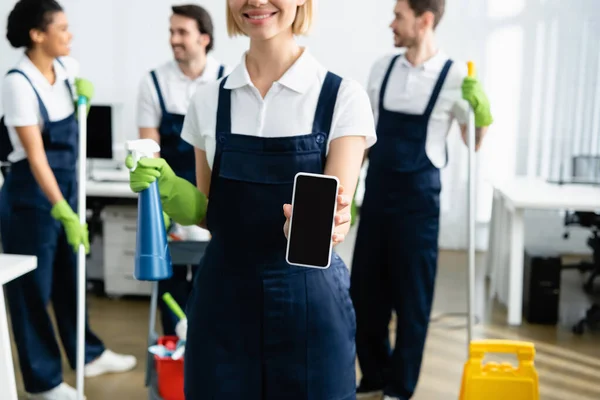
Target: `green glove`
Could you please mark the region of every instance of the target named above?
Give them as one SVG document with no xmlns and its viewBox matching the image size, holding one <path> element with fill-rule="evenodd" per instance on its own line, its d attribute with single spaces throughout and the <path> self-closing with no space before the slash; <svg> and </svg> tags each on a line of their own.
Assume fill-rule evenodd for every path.
<svg viewBox="0 0 600 400">
<path fill-rule="evenodd" d="M 148 188 L 154 181 L 158 180 L 159 191 L 164 212 L 176 222 L 184 226 L 195 225 L 203 221 L 206 215 L 208 200 L 206 196 L 202 193 L 192 184 L 183 178 L 177 177 L 166 161 L 162 158 L 141 158 L 134 171 L 130 173 L 130 187 L 132 191 L 137 193 Z M 133 167 L 133 158 L 128 154 L 125 163 L 128 168 Z"/>
<path fill-rule="evenodd" d="M 165 226 L 165 230 L 168 231 L 171 226 L 171 219 L 163 210 L 163 218 Z"/>
<path fill-rule="evenodd" d="M 354 197 L 351 204 L 351 226 L 354 226 L 356 222 L 356 220 L 358 213 L 358 209 Z"/>
<path fill-rule="evenodd" d="M 74 252 L 77 254 L 80 244 L 84 245 L 86 254 L 89 254 L 89 250 L 90 250 L 87 224 L 80 225 L 79 217 L 72 209 L 66 200 L 63 199 L 54 205 L 51 211 L 51 214 L 54 219 L 60 221 L 64 227 L 68 242 L 72 247 Z"/>
<path fill-rule="evenodd" d="M 475 116 L 475 124 L 477 128 L 486 127 L 492 124 L 493 120 L 491 113 L 489 101 L 480 82 L 476 78 L 466 77 L 463 82 L 462 87 L 462 96 L 470 105 L 473 108 Z"/>
<path fill-rule="evenodd" d="M 95 90 L 93 84 L 88 80 L 81 78 L 75 78 L 75 86 L 77 97 L 82 96 L 86 98 L 87 113 L 89 114 L 89 112 L 91 105 L 91 100 L 94 95 Z M 77 101 L 76 104 L 76 110 L 77 108 Z"/>
</svg>

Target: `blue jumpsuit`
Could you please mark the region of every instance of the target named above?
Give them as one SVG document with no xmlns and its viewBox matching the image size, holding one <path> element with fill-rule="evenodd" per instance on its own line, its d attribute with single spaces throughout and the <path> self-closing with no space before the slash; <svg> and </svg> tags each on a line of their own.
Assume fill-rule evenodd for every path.
<svg viewBox="0 0 600 400">
<path fill-rule="evenodd" d="M 151 75 L 159 101 L 161 112 L 161 119 L 159 127 L 161 155 L 171 167 L 177 176 L 181 177 L 196 185 L 195 162 L 195 155 L 193 146 L 181 139 L 181 135 L 185 114 L 168 113 L 157 77 L 156 71 L 152 70 Z M 185 308 L 191 288 L 191 284 L 187 279 L 187 268 L 178 265 L 173 271 L 173 275 L 170 279 L 159 282 L 159 296 L 161 297 L 165 292 L 169 292 L 181 307 Z M 160 300 L 159 305 L 163 330 L 164 335 L 174 335 L 178 319 L 164 302 Z M 222 78 L 225 68 L 222 64 L 219 69 L 218 79 Z M 191 274 L 195 274 L 197 268 L 194 266 Z"/>
<path fill-rule="evenodd" d="M 391 71 L 399 56 L 395 56 L 389 65 L 380 90 L 377 132 L 378 140 L 369 153 L 369 166 L 365 184 L 365 193 L 354 253 L 351 280 L 351 294 L 357 317 L 357 353 L 362 373 L 361 391 L 385 389 L 386 394 L 408 400 L 413 394 L 418 380 L 434 292 L 438 251 L 440 172 L 431 162 L 426 153 L 426 143 L 428 123 L 452 62 L 448 60 L 439 77 L 423 115 L 387 111 L 384 107 L 384 97 Z M 392 309 L 397 313 L 396 341 L 393 353 L 390 348 L 388 327 Z"/>
<path fill-rule="evenodd" d="M 61 355 L 47 307 L 50 300 L 52 303 L 59 333 L 71 368 L 76 368 L 77 286 L 77 269 L 76 254 L 68 243 L 61 223 L 53 219 L 50 213 L 52 206 L 33 176 L 28 159 L 13 163 L 0 192 L 0 231 L 4 253 L 37 256 L 37 269 L 5 285 L 13 331 L 18 353 L 25 389 L 29 394 L 51 390 L 62 382 L 62 368 Z M 77 206 L 78 186 L 77 182 L 78 126 L 74 113 L 67 118 L 57 121 L 50 121 L 46 108 L 34 87 L 43 121 L 42 139 L 48 161 L 64 197 L 76 212 Z M 104 350 L 103 342 L 89 329 L 86 319 L 85 363 L 89 362 L 100 356 Z M 8 73 L 20 73 L 31 83 L 26 75 L 20 70 L 12 70 Z M 71 92 L 69 81 L 65 82 Z"/>
<path fill-rule="evenodd" d="M 340 257 L 333 252 L 330 268 L 324 270 L 291 266 L 285 260 L 286 240 L 282 229 L 285 221 L 282 205 L 291 202 L 294 177 L 297 172 L 324 173 L 327 141 L 341 78 L 329 72 L 322 86 L 311 133 L 299 136 L 267 138 L 235 134 L 231 130 L 231 91 L 223 87 L 227 78 L 221 82 L 217 115 L 216 134 L 217 145 L 212 174 L 207 222 L 213 236 L 196 277 L 187 312 L 189 321 L 185 368 L 185 393 L 188 400 L 220 399 L 235 400 L 355 400 L 355 316 L 349 294 L 349 272 Z"/>
</svg>

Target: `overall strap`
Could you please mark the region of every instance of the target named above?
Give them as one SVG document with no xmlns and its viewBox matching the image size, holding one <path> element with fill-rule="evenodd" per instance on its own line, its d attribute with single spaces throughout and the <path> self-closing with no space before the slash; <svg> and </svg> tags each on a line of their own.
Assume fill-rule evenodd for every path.
<svg viewBox="0 0 600 400">
<path fill-rule="evenodd" d="M 452 60 L 447 60 L 442 70 L 434 88 L 433 92 L 426 109 L 424 115 L 428 120 L 432 113 L 442 88 L 451 66 L 452 66 Z"/>
<path fill-rule="evenodd" d="M 218 76 L 217 80 L 222 78 L 224 74 L 225 68 L 224 64 L 219 67 Z"/>
<path fill-rule="evenodd" d="M 400 55 L 399 53 L 392 58 L 385 75 L 380 89 L 379 98 L 379 111 L 383 110 L 384 97 L 386 92 L 389 79 L 392 70 L 396 62 L 399 59 Z"/>
<path fill-rule="evenodd" d="M 17 73 L 22 75 L 29 83 L 34 91 L 35 94 L 37 98 L 42 118 L 45 127 L 50 121 L 49 116 L 46 108 L 39 94 L 35 88 L 33 84 L 26 74 L 22 71 L 17 69 L 12 69 L 7 72 L 7 75 L 13 73 Z"/>
<path fill-rule="evenodd" d="M 226 77 L 220 82 L 219 92 L 217 114 L 216 127 L 216 131 L 215 131 L 217 135 L 222 134 L 228 135 L 227 134 L 231 133 L 231 90 L 224 88 L 225 84 L 228 78 Z"/>
<path fill-rule="evenodd" d="M 166 108 L 160 87 L 158 81 L 157 77 L 156 72 L 155 70 L 151 70 L 151 75 L 158 97 L 162 114 L 164 115 L 167 113 Z"/>
<path fill-rule="evenodd" d="M 327 72 L 324 82 L 323 82 L 314 117 L 312 132 L 326 134 L 326 139 L 330 132 L 333 115 L 338 93 L 342 80 L 342 78 L 337 75 L 330 72 Z"/>
</svg>

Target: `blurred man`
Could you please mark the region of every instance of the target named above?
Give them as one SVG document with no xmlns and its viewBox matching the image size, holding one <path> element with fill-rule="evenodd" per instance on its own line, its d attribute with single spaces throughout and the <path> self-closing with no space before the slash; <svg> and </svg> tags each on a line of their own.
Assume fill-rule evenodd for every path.
<svg viewBox="0 0 600 400">
<path fill-rule="evenodd" d="M 447 163 L 446 137 L 454 120 L 458 122 L 466 139 L 469 106 L 475 110 L 476 148 L 480 146 L 487 128 L 493 121 L 487 97 L 480 83 L 474 78 L 468 78 L 466 64 L 453 62 L 436 45 L 434 31 L 443 16 L 445 0 L 398 0 L 394 8 L 394 19 L 390 26 L 393 31 L 395 47 L 402 48 L 399 54 L 384 57 L 376 62 L 371 71 L 368 89 L 376 120 L 378 141 L 370 151 L 365 193 L 353 260 L 351 291 L 357 318 L 357 353 L 363 377 L 358 390 L 359 398 L 382 391 L 385 399 L 408 399 L 412 397 L 418 380 L 434 292 L 438 250 L 440 171 Z M 394 350 L 390 350 L 388 326 L 393 309 L 397 316 L 396 340 Z"/>
<path fill-rule="evenodd" d="M 199 85 L 220 79 L 229 72 L 228 68 L 208 54 L 214 47 L 213 26 L 210 14 L 202 7 L 195 5 L 172 6 L 172 14 L 170 18 L 170 43 L 172 47 L 174 59 L 167 62 L 145 76 L 141 83 L 138 102 L 138 124 L 140 138 L 151 138 L 161 145 L 160 157 L 164 157 L 177 175 L 196 185 L 194 148 L 180 137 L 184 119 L 191 99 Z M 175 268 L 172 279 L 160 282 L 159 289 L 160 295 L 168 291 L 184 310 L 192 284 L 188 280 L 189 271 L 184 268 Z M 174 230 L 182 239 L 195 240 L 208 240 L 208 232 L 198 227 L 186 227 L 174 226 Z M 164 333 L 170 335 L 175 334 L 176 315 L 160 300 L 161 314 Z"/>
</svg>

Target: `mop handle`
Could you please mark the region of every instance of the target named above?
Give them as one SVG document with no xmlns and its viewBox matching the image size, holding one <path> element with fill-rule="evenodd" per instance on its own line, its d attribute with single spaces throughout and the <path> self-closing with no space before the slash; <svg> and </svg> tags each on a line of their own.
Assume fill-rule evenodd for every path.
<svg viewBox="0 0 600 400">
<path fill-rule="evenodd" d="M 85 265 L 86 259 L 85 247 L 82 243 L 78 248 L 77 280 L 77 288 L 78 292 L 77 305 L 77 338 L 76 377 L 77 399 L 84 400 L 84 367 L 85 345 L 85 333 L 84 329 L 85 325 L 86 269 Z M 86 223 L 86 162 L 87 156 L 86 152 L 87 140 L 87 98 L 83 96 L 79 96 L 77 104 L 78 111 L 79 143 L 78 176 L 78 211 L 80 223 L 82 224 Z"/>
<path fill-rule="evenodd" d="M 163 294 L 162 298 L 163 300 L 174 314 L 181 320 L 182 320 L 186 319 L 186 315 L 178 304 L 174 299 L 171 294 L 167 292 L 167 293 Z"/>
<path fill-rule="evenodd" d="M 468 199 L 467 203 L 468 211 L 468 288 L 468 339 L 467 346 L 468 348 L 472 340 L 475 308 L 475 300 L 474 296 L 475 286 L 475 216 L 474 210 L 475 206 L 475 143 L 476 129 L 473 109 L 469 106 L 468 133 L 467 143 L 468 145 Z M 475 63 L 470 60 L 467 64 L 469 77 L 475 77 Z"/>
</svg>

